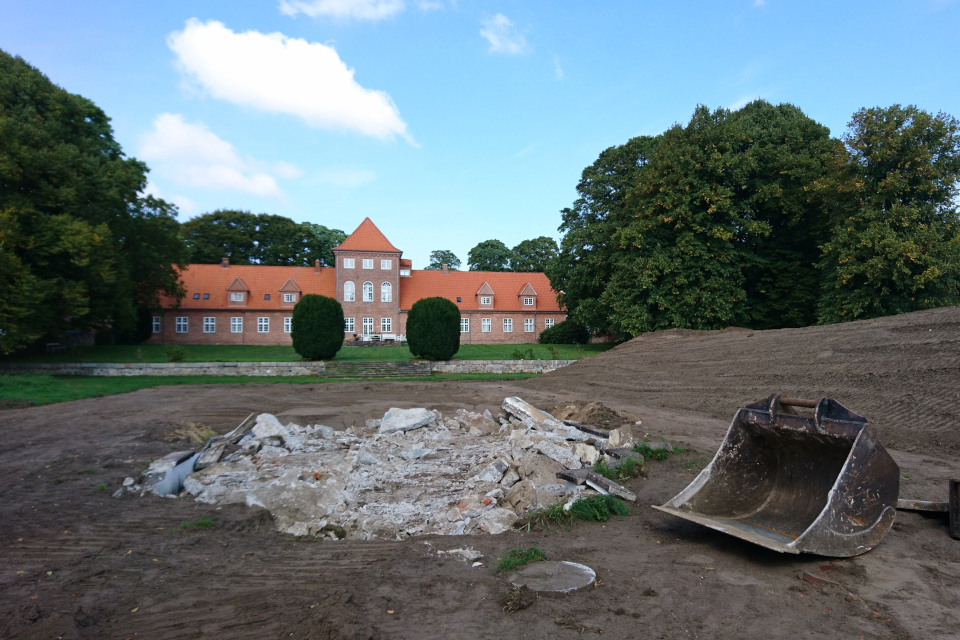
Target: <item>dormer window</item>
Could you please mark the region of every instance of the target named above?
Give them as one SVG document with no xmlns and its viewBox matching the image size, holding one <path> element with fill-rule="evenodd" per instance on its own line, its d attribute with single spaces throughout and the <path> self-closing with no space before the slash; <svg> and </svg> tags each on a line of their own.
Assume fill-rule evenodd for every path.
<svg viewBox="0 0 960 640">
<path fill-rule="evenodd" d="M 283 296 L 283 302 L 287 303 L 291 303 L 296 302 L 296 294 L 294 293 L 284 293 Z"/>
<path fill-rule="evenodd" d="M 411 270 L 409 269 L 400 269 L 399 274 L 402 277 L 410 277 L 411 275 Z"/>
<path fill-rule="evenodd" d="M 481 296 L 480 299 L 480 304 L 483 305 L 488 305 L 492 304 L 492 297 L 486 296 Z"/>
<path fill-rule="evenodd" d="M 524 297 L 523 300 L 523 305 L 526 306 L 533 306 L 534 304 L 534 298 L 532 297 Z"/>
<path fill-rule="evenodd" d="M 244 294 L 241 292 L 232 292 L 231 295 L 231 302 L 243 302 L 244 298 Z"/>
</svg>

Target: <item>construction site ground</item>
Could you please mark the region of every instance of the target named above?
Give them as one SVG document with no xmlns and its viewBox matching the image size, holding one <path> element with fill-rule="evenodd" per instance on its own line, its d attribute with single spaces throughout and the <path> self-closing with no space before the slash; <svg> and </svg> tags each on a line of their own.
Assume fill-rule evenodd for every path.
<svg viewBox="0 0 960 640">
<path fill-rule="evenodd" d="M 851 559 L 782 555 L 651 509 L 681 491 L 714 454 L 737 407 L 780 391 L 796 397 L 830 396 L 872 420 L 880 438 L 901 466 L 901 497 L 945 501 L 947 478 L 960 476 L 960 309 L 950 308 L 842 325 L 763 332 L 739 329 L 709 332 L 671 331 L 645 335 L 598 356 L 535 379 L 515 382 L 370 382 L 335 384 L 165 387 L 53 405 L 0 410 L 0 638 L 569 638 L 601 635 L 613 638 L 955 638 L 960 636 L 960 541 L 948 538 L 945 518 L 904 511 L 876 550 Z M 497 535 L 411 537 L 403 542 L 300 539 L 278 533 L 265 510 L 239 505 L 217 507 L 184 499 L 112 495 L 126 477 L 138 475 L 150 461 L 189 444 L 170 440 L 206 428 L 224 434 L 252 412 L 305 416 L 338 430 L 381 416 L 389 407 L 425 407 L 451 414 L 460 408 L 496 414 L 505 396 L 518 396 L 545 410 L 575 402 L 595 402 L 642 418 L 639 434 L 687 449 L 664 462 L 648 461 L 645 476 L 625 483 L 639 498 L 629 515 L 605 522 L 543 527 Z M 540 547 L 550 559 L 583 563 L 597 572 L 596 586 L 562 597 L 541 597 L 517 613 L 504 612 L 505 584 L 495 571 L 496 560 L 518 545 Z M 479 567 L 436 551 L 471 546 L 484 555 Z M 210 528 L 178 526 L 213 521 Z"/>
</svg>

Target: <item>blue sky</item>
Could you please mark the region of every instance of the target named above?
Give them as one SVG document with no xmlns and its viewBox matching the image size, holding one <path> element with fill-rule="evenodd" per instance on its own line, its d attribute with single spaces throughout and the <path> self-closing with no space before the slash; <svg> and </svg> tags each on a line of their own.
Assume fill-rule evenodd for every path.
<svg viewBox="0 0 960 640">
<path fill-rule="evenodd" d="M 654 2 L 579 2 L 499 0 L 269 0 L 182 2 L 1 0 L 0 49 L 21 56 L 67 90 L 89 97 L 113 119 L 116 137 L 126 152 L 151 166 L 149 190 L 179 205 L 181 220 L 222 207 L 270 213 L 351 231 L 368 215 L 419 269 L 426 266 L 431 249 L 451 249 L 465 262 L 470 247 L 493 237 L 511 246 L 542 234 L 559 238 L 560 210 L 573 202 L 580 173 L 604 148 L 687 121 L 697 105 L 736 108 L 755 98 L 792 103 L 840 136 L 857 108 L 901 103 L 960 116 L 959 2 L 952 0 L 843 1 L 734 0 Z"/>
</svg>

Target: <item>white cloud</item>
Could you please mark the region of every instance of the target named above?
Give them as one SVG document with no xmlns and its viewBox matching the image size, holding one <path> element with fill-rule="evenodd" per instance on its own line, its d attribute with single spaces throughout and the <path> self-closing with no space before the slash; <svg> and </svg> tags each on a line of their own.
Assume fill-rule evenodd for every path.
<svg viewBox="0 0 960 640">
<path fill-rule="evenodd" d="M 269 112 L 296 115 L 313 127 L 351 130 L 383 139 L 398 135 L 413 143 L 393 101 L 385 92 L 365 89 L 354 80 L 354 70 L 346 66 L 333 47 L 275 33 L 265 34 L 255 31 L 236 33 L 215 20 L 203 23 L 193 18 L 188 20 L 183 31 L 173 32 L 166 41 L 177 56 L 178 63 L 183 72 L 216 98 Z"/>
<path fill-rule="evenodd" d="M 489 52 L 494 53 L 501 53 L 509 55 L 515 55 L 524 52 L 527 48 L 527 43 L 525 37 L 517 31 L 512 22 L 504 15 L 499 13 L 492 17 L 481 20 L 482 28 L 479 34 L 488 41 L 490 45 Z"/>
<path fill-rule="evenodd" d="M 197 212 L 197 205 L 193 200 L 184 196 L 173 194 L 175 195 L 164 196 L 158 186 L 153 182 L 148 182 L 140 196 L 150 195 L 156 198 L 162 199 L 176 206 L 180 213 L 188 215 L 192 215 Z"/>
<path fill-rule="evenodd" d="M 373 181 L 376 177 L 374 172 L 367 170 L 328 170 L 320 173 L 317 180 L 321 183 L 343 187 L 356 187 Z"/>
<path fill-rule="evenodd" d="M 348 19 L 368 20 L 375 21 L 389 17 L 404 10 L 404 0 L 281 0 L 279 7 L 281 13 L 291 16 L 296 16 L 299 12 L 314 18 L 321 16 Z"/>
<path fill-rule="evenodd" d="M 262 196 L 283 196 L 275 177 L 292 178 L 299 176 L 302 172 L 290 163 L 268 164 L 241 158 L 231 143 L 220 138 L 201 123 L 187 123 L 180 114 L 163 113 L 154 120 L 152 130 L 143 137 L 139 155 L 155 166 L 158 173 L 167 177 L 180 185 L 197 188 L 234 190 Z"/>
<path fill-rule="evenodd" d="M 554 63 L 554 70 L 555 76 L 557 80 L 563 80 L 564 76 L 564 73 L 559 61 L 559 57 L 554 57 L 553 61 Z"/>
</svg>

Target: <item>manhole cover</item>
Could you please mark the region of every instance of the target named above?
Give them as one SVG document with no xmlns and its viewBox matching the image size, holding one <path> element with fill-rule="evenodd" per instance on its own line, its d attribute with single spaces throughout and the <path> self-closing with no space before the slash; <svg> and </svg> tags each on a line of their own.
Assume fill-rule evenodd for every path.
<svg viewBox="0 0 960 640">
<path fill-rule="evenodd" d="M 593 584 L 597 578 L 594 571 L 585 565 L 564 561 L 544 561 L 533 563 L 507 578 L 510 583 L 516 586 L 526 585 L 530 589 L 537 592 L 548 592 L 569 593 Z"/>
</svg>

